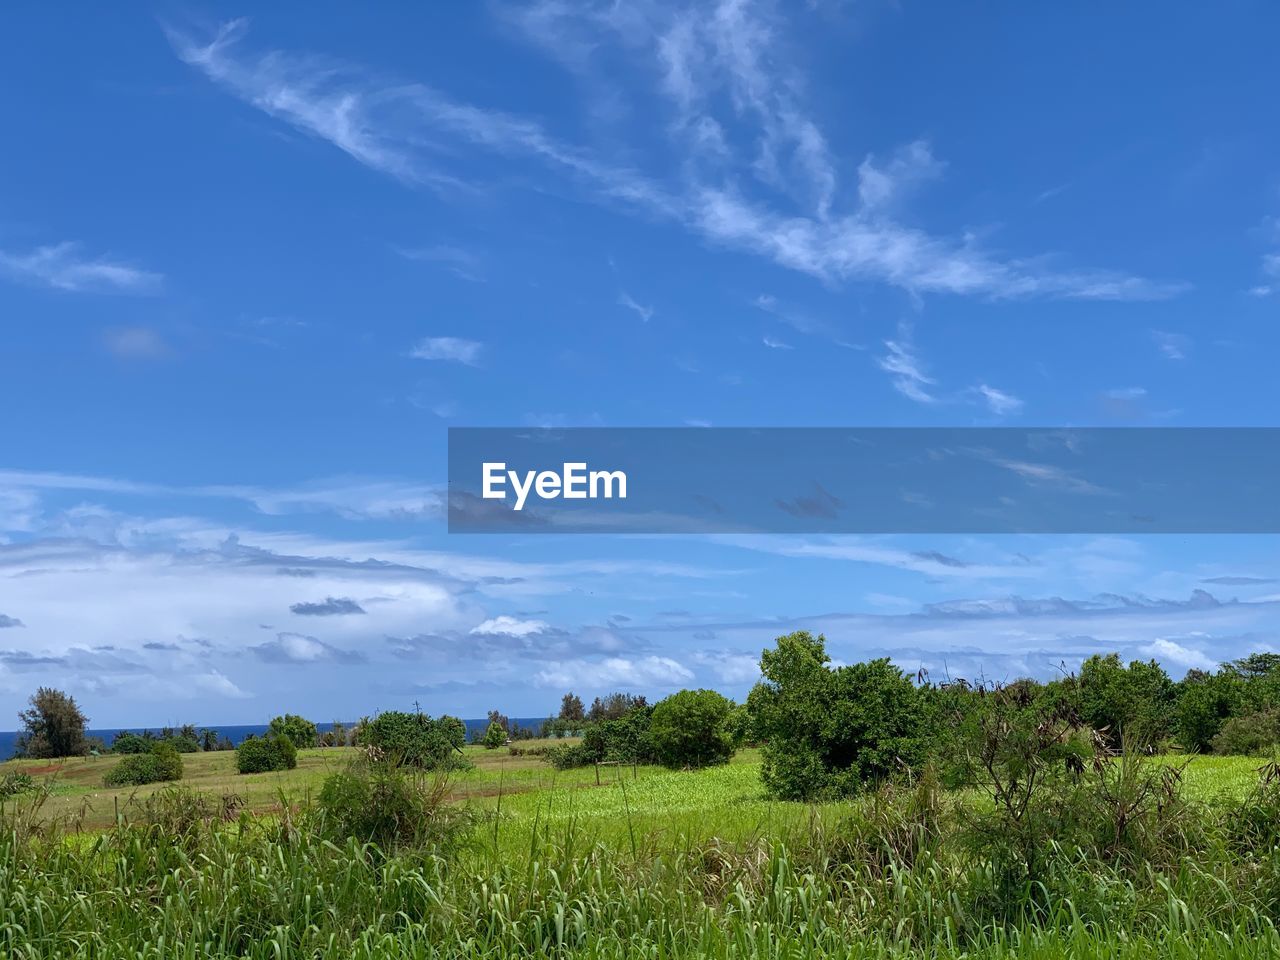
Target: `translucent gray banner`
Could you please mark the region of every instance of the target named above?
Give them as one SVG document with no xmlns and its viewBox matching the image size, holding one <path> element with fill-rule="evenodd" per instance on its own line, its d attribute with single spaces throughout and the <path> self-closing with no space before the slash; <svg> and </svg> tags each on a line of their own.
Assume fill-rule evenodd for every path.
<svg viewBox="0 0 1280 960">
<path fill-rule="evenodd" d="M 1108 428 L 1074 429 L 963 428 L 450 428 L 448 530 L 461 533 L 1280 533 L 1280 428 Z"/>
</svg>

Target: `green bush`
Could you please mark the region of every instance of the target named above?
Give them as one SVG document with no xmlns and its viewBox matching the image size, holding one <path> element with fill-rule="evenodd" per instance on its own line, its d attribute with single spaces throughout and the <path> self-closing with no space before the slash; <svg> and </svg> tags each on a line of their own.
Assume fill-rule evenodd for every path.
<svg viewBox="0 0 1280 960">
<path fill-rule="evenodd" d="M 0 800 L 7 799 L 32 790 L 36 787 L 34 778 L 29 774 L 19 771 L 7 773 L 0 777 Z"/>
<path fill-rule="evenodd" d="M 181 780 L 183 773 L 183 763 L 180 753 L 171 743 L 161 741 L 154 744 L 149 753 L 125 755 L 104 777 L 104 785 L 111 787 L 133 785 L 141 785 L 159 782 Z"/>
<path fill-rule="evenodd" d="M 747 698 L 755 732 L 762 740 L 762 779 L 769 794 L 778 799 L 807 800 L 849 795 L 924 761 L 924 696 L 887 658 L 831 669 L 823 638 L 799 632 L 778 638 L 775 650 L 764 650 L 761 660 L 763 679 Z"/>
<path fill-rule="evenodd" d="M 653 708 L 642 704 L 623 716 L 589 724 L 584 732 L 582 746 L 588 757 L 588 762 L 618 762 L 630 764 L 651 762 L 654 758 L 653 747 L 649 734 L 649 730 Z"/>
<path fill-rule="evenodd" d="M 429 847 L 438 853 L 454 845 L 471 819 L 467 810 L 451 803 L 445 774 L 435 774 L 430 778 L 410 768 L 364 757 L 352 762 L 345 771 L 327 777 L 317 799 L 321 833 L 336 842 L 352 838 L 364 843 L 374 843 L 388 851 L 405 847 Z"/>
<path fill-rule="evenodd" d="M 1221 754 L 1244 755 L 1261 755 L 1269 753 L 1280 743 L 1280 708 L 1274 707 L 1227 720 L 1212 741 L 1213 752 Z"/>
<path fill-rule="evenodd" d="M 665 766 L 673 768 L 698 768 L 725 763 L 732 757 L 735 745 L 734 734 L 727 728 L 733 709 L 733 703 L 716 691 L 701 689 L 680 691 L 659 702 L 654 708 L 650 718 L 649 737 L 656 759 Z"/>
<path fill-rule="evenodd" d="M 453 770 L 470 768 L 470 763 L 459 753 L 465 734 L 465 725 L 455 718 L 443 716 L 436 721 L 426 714 L 395 711 L 387 711 L 362 724 L 359 729 L 360 745 L 376 747 L 388 757 L 403 763 L 429 770 Z"/>
<path fill-rule="evenodd" d="M 248 737 L 236 750 L 237 771 L 242 774 L 277 771 L 296 768 L 297 762 L 297 750 L 292 741 L 286 737 L 269 734 L 263 737 Z"/>
<path fill-rule="evenodd" d="M 583 744 L 558 744 L 547 748 L 544 757 L 556 770 L 564 770 L 588 766 L 595 761 L 592 755 Z"/>
<path fill-rule="evenodd" d="M 486 749 L 495 749 L 505 744 L 508 738 L 508 734 L 505 728 L 495 721 L 489 724 L 484 735 L 480 741 Z"/>
<path fill-rule="evenodd" d="M 111 752 L 117 754 L 138 754 L 149 753 L 155 741 L 153 737 L 147 737 L 137 733 L 126 731 L 116 735 L 112 741 L 110 748 Z"/>
<path fill-rule="evenodd" d="M 317 743 L 317 729 L 314 723 L 300 716 L 292 714 L 286 714 L 272 719 L 269 725 L 269 732 L 275 736 L 287 738 L 299 749 L 305 749 L 315 747 Z"/>
</svg>

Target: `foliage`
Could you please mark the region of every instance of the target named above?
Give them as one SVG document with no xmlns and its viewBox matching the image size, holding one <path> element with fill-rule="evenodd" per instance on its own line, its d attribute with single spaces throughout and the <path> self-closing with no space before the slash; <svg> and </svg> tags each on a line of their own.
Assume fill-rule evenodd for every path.
<svg viewBox="0 0 1280 960">
<path fill-rule="evenodd" d="M 490 721 L 481 741 L 483 745 L 486 749 L 495 749 L 506 744 L 507 739 L 507 732 L 505 728 L 496 721 Z"/>
<path fill-rule="evenodd" d="M 445 770 L 464 769 L 470 765 L 460 753 L 459 720 L 445 716 L 436 720 L 420 712 L 387 711 L 361 724 L 359 738 L 360 745 L 376 747 L 387 756 L 405 764 L 429 770 Z"/>
<path fill-rule="evenodd" d="M 653 746 L 649 735 L 652 707 L 639 706 L 623 716 L 594 723 L 588 726 L 584 732 L 582 744 L 583 754 L 589 763 L 608 761 L 631 764 L 648 762 L 654 759 Z"/>
<path fill-rule="evenodd" d="M 1110 746 L 1114 748 L 1126 738 L 1154 745 L 1168 735 L 1175 701 L 1175 686 L 1156 661 L 1133 661 L 1125 668 L 1116 652 L 1105 656 L 1096 654 L 1083 661 L 1079 676 L 1079 712 L 1084 722 L 1101 732 Z"/>
<path fill-rule="evenodd" d="M 593 755 L 584 744 L 560 744 L 547 748 L 544 757 L 556 770 L 566 770 L 590 765 L 594 762 Z"/>
<path fill-rule="evenodd" d="M 36 783 L 31 775 L 22 771 L 10 771 L 0 777 L 0 800 L 4 800 L 35 789 Z"/>
<path fill-rule="evenodd" d="M 183 773 L 183 763 L 180 753 L 169 741 L 156 741 L 147 753 L 125 755 L 104 777 L 104 785 L 110 787 L 147 784 L 159 782 L 181 780 Z"/>
<path fill-rule="evenodd" d="M 642 695 L 634 695 L 623 692 L 614 692 L 602 698 L 598 697 L 594 699 L 591 707 L 586 716 L 586 720 L 591 723 L 619 719 L 647 705 L 646 698 Z"/>
<path fill-rule="evenodd" d="M 439 853 L 459 842 L 463 829 L 473 821 L 470 812 L 450 802 L 447 774 L 437 773 L 429 777 L 419 771 L 365 755 L 348 764 L 347 770 L 327 776 L 318 797 L 321 833 L 336 842 L 352 838 L 363 843 L 375 843 L 387 851 L 407 847 L 430 847 Z"/>
<path fill-rule="evenodd" d="M 85 737 L 87 719 L 72 697 L 61 691 L 47 687 L 40 687 L 29 699 L 29 709 L 19 712 L 22 729 L 16 740 L 16 756 L 43 759 L 85 755 L 88 749 Z"/>
<path fill-rule="evenodd" d="M 570 691 L 563 696 L 559 713 L 557 719 L 571 723 L 584 721 L 585 717 L 585 711 L 582 699 Z"/>
<path fill-rule="evenodd" d="M 292 769 L 297 766 L 297 748 L 289 738 L 268 733 L 262 737 L 250 736 L 236 748 L 236 761 L 237 771 L 242 774 L 278 771 Z"/>
<path fill-rule="evenodd" d="M 314 723 L 298 715 L 286 714 L 272 719 L 269 724 L 269 733 L 279 737 L 284 737 L 291 741 L 297 749 L 306 749 L 316 746 L 317 740 L 317 729 Z"/>
<path fill-rule="evenodd" d="M 1178 697 L 1173 713 L 1173 730 L 1178 742 L 1186 751 L 1201 752 L 1208 750 L 1222 726 L 1237 710 L 1242 698 L 1243 683 L 1235 672 L 1225 670 L 1216 674 L 1192 671 L 1178 684 Z"/>
<path fill-rule="evenodd" d="M 1280 708 L 1273 707 L 1242 716 L 1233 717 L 1224 723 L 1212 742 L 1214 753 L 1232 755 L 1262 755 L 1270 753 L 1280 742 Z"/>
<path fill-rule="evenodd" d="M 887 658 L 831 669 L 823 638 L 799 632 L 778 638 L 775 649 L 761 653 L 762 680 L 747 698 L 755 731 L 763 742 L 762 779 L 767 791 L 776 798 L 808 800 L 853 793 L 922 762 L 925 753 L 923 737 L 924 705 L 921 693 Z"/>
<path fill-rule="evenodd" d="M 734 752 L 735 740 L 727 726 L 734 704 L 713 690 L 683 690 L 666 698 L 654 706 L 649 725 L 649 737 L 655 757 L 660 763 L 673 768 L 699 768 L 728 762 Z"/>
</svg>

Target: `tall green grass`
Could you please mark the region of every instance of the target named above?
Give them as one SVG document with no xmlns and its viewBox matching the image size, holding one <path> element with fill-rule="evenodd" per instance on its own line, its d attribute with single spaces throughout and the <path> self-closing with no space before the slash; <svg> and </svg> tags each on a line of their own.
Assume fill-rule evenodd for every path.
<svg viewBox="0 0 1280 960">
<path fill-rule="evenodd" d="M 0 836 L 0 956 L 17 958 L 258 958 L 775 957 L 1259 957 L 1280 955 L 1280 805 L 1262 784 L 1240 801 L 1198 801 L 1178 810 L 1195 855 L 1181 855 L 1177 837 L 1145 858 L 1112 857 L 1101 847 L 1047 843 L 1046 871 L 1032 888 L 1009 891 L 992 860 L 963 840 L 969 797 L 943 793 L 927 783 L 889 787 L 852 803 L 816 808 L 766 805 L 732 767 L 701 774 L 660 774 L 602 788 L 505 797 L 479 816 L 460 820 L 445 844 L 432 829 L 414 835 L 436 838 L 387 851 L 355 839 L 340 840 L 318 806 L 284 799 L 271 817 L 249 817 L 229 798 L 209 798 L 176 788 L 122 812 L 114 828 L 95 834 L 66 834 L 43 827 L 27 807 L 6 806 Z M 688 803 L 701 790 L 712 798 L 710 809 Z M 709 834 L 715 816 L 724 830 Z"/>
</svg>

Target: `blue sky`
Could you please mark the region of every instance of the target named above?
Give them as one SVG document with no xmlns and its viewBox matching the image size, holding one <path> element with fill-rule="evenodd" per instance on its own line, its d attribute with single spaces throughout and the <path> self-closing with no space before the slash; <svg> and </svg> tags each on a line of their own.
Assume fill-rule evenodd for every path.
<svg viewBox="0 0 1280 960">
<path fill-rule="evenodd" d="M 653 695 L 703 684 L 742 696 L 760 648 L 785 629 L 824 629 L 838 660 L 890 653 L 905 667 L 972 676 L 1046 675 L 1097 648 L 1161 658 L 1173 673 L 1276 644 L 1280 570 L 1274 537 L 463 537 L 444 533 L 445 430 L 451 425 L 881 425 L 1152 426 L 1273 425 L 1280 256 L 1280 138 L 1270 123 L 1276 10 L 1260 2 L 1167 11 L 1004 4 L 977 11 L 943 3 L 451 4 L 447 5 L 116 8 L 13 7 L 3 12 L 0 185 L 0 719 L 43 682 L 71 689 L 96 723 L 257 722 L 286 708 L 327 720 L 420 702 L 431 712 L 541 714 L 569 687 L 587 697 L 621 687 Z"/>
</svg>

